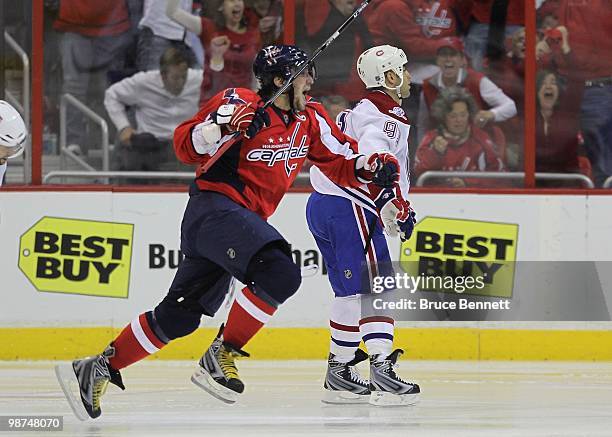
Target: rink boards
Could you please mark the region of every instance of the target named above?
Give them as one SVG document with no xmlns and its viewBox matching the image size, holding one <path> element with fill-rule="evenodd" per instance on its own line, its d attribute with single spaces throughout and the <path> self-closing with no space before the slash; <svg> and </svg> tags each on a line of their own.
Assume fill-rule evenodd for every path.
<svg viewBox="0 0 612 437">
<path fill-rule="evenodd" d="M 167 290 L 179 260 L 179 227 L 187 197 L 185 193 L 53 192 L 0 192 L 0 257 L 3 305 L 0 311 L 0 333 L 10 346 L 0 352 L 0 359 L 62 359 L 95 352 L 134 316 L 155 306 Z M 523 312 L 522 318 L 486 315 L 479 321 L 426 321 L 417 319 L 398 323 L 396 344 L 406 346 L 408 356 L 418 359 L 515 359 L 612 360 L 612 340 L 610 318 L 612 279 L 610 244 L 612 240 L 612 208 L 607 196 L 554 195 L 414 194 L 411 200 L 417 210 L 422 228 L 444 242 L 444 235 L 452 232 L 456 250 L 468 252 L 467 241 L 476 234 L 488 241 L 509 241 L 503 262 L 596 261 L 602 293 L 577 309 L 566 307 L 563 318 L 546 318 L 547 311 L 529 313 L 542 301 L 555 300 L 561 293 L 554 280 L 524 294 L 529 287 L 514 277 L 508 295 Z M 266 359 L 324 358 L 328 345 L 328 312 L 332 294 L 323 268 L 316 275 L 304 279 L 301 289 L 277 314 L 270 325 L 248 346 L 254 358 Z M 323 265 L 320 254 L 307 228 L 304 213 L 308 194 L 290 193 L 270 220 L 292 245 L 296 262 Z M 197 357 L 227 313 L 225 305 L 212 322 L 207 319 L 198 333 L 173 344 L 158 354 L 159 358 L 180 359 Z M 411 253 L 397 241 L 389 241 L 394 260 Z"/>
</svg>

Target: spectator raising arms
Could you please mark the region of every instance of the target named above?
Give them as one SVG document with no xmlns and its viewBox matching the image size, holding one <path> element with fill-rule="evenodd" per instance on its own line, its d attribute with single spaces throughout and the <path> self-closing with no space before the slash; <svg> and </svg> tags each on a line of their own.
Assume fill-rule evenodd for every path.
<svg viewBox="0 0 612 437">
<path fill-rule="evenodd" d="M 424 81 L 419 108 L 418 126 L 421 133 L 430 128 L 434 120 L 430 119 L 429 109 L 442 90 L 448 87 L 455 86 L 464 87 L 473 97 L 479 109 L 474 121 L 479 128 L 484 128 L 488 123 L 503 121 L 515 116 L 517 112 L 515 102 L 511 99 L 489 79 L 482 74 L 468 67 L 464 52 L 463 44 L 459 38 L 450 37 L 439 40 L 436 61 L 441 71 Z"/>
<path fill-rule="evenodd" d="M 438 128 L 427 132 L 416 152 L 415 171 L 417 177 L 427 171 L 504 171 L 504 165 L 495 152 L 493 143 L 487 133 L 472 124 L 472 121 L 478 110 L 474 99 L 467 90 L 457 87 L 452 87 L 442 91 L 432 106 L 432 113 L 438 121 Z M 478 182 L 452 177 L 445 182 L 453 187 L 459 188 L 468 185 L 477 185 Z"/>
<path fill-rule="evenodd" d="M 179 8 L 180 0 L 167 0 L 167 7 L 166 12 L 168 16 L 199 36 L 205 49 L 205 58 L 204 73 L 200 96 L 200 107 L 221 90 L 230 87 L 252 88 L 254 80 L 251 67 L 254 58 L 260 47 L 260 38 L 259 29 L 256 23 L 247 22 L 244 15 L 245 7 L 243 0 L 214 0 L 210 2 L 210 9 L 213 13 L 214 19 L 203 17 L 198 17 Z"/>
<path fill-rule="evenodd" d="M 247 4 L 247 8 L 245 12 L 246 16 L 249 21 L 253 20 L 259 26 L 261 41 L 263 46 L 282 42 L 283 20 L 283 0 L 250 0 Z"/>
<path fill-rule="evenodd" d="M 159 68 L 159 62 L 160 58 L 166 49 L 170 47 L 174 47 L 182 50 L 189 55 L 190 66 L 194 63 L 195 59 L 189 44 L 191 43 L 183 26 L 170 19 L 165 13 L 166 5 L 166 0 L 144 0 L 143 17 L 139 23 L 138 34 L 138 42 L 136 58 L 136 66 L 139 71 L 155 70 Z M 193 4 L 193 0 L 180 0 L 178 7 L 187 12 L 191 12 Z"/>
</svg>

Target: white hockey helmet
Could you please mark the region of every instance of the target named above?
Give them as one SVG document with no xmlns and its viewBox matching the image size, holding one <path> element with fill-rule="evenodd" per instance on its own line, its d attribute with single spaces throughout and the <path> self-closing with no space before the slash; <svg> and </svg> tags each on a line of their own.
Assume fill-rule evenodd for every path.
<svg viewBox="0 0 612 437">
<path fill-rule="evenodd" d="M 407 62 L 407 57 L 403 50 L 389 45 L 382 45 L 369 48 L 361 54 L 357 62 L 357 69 L 359 76 L 365 85 L 367 89 L 382 87 L 390 89 L 386 84 L 385 73 L 389 71 L 394 71 L 401 79 L 400 86 L 395 89 L 399 90 L 403 82 L 403 76 L 404 66 Z"/>
<path fill-rule="evenodd" d="M 0 100 L 0 145 L 13 149 L 7 157 L 8 158 L 14 158 L 22 154 L 24 149 L 27 132 L 25 124 L 19 112 L 12 106 L 4 100 Z"/>
</svg>

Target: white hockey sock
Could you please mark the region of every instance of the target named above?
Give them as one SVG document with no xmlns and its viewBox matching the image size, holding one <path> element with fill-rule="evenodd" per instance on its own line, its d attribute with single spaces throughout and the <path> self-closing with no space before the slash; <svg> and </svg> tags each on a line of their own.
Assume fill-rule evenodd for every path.
<svg viewBox="0 0 612 437">
<path fill-rule="evenodd" d="M 331 339 L 330 344 L 330 352 L 335 355 L 335 360 L 344 363 L 351 361 L 355 356 L 355 352 L 359 346 L 361 339 L 361 334 L 359 330 L 359 320 L 361 312 L 360 299 L 359 295 L 354 296 L 340 297 L 335 297 L 332 303 L 330 322 Z"/>
<path fill-rule="evenodd" d="M 365 317 L 359 321 L 359 325 L 360 333 L 370 356 L 379 355 L 379 359 L 385 359 L 392 351 L 394 327 L 394 321 L 392 318 L 380 316 Z"/>
</svg>

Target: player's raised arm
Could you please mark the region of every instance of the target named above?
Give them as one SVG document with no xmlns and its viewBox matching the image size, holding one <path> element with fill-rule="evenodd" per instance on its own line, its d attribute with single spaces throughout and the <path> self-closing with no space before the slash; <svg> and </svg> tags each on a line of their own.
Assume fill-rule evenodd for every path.
<svg viewBox="0 0 612 437">
<path fill-rule="evenodd" d="M 338 126 L 334 123 L 321 105 L 313 102 L 308 104 L 315 110 L 316 122 L 313 127 L 312 142 L 309 152 L 308 157 L 327 177 L 338 185 L 356 188 L 373 182 L 379 185 L 391 185 L 399 179 L 399 165 L 393 154 L 383 151 L 372 151 L 368 153 L 359 153 L 359 147 L 354 139 L 343 133 Z"/>
<path fill-rule="evenodd" d="M 252 138 L 262 128 L 269 125 L 270 121 L 268 114 L 262 109 L 258 107 L 261 102 L 261 97 L 251 90 L 239 88 L 229 88 L 219 93 L 207 102 L 194 117 L 182 123 L 175 129 L 174 140 L 174 147 L 177 157 L 183 162 L 189 164 L 201 164 L 205 162 L 218 151 L 220 147 L 232 138 L 233 134 L 238 131 L 246 138 Z"/>
</svg>

